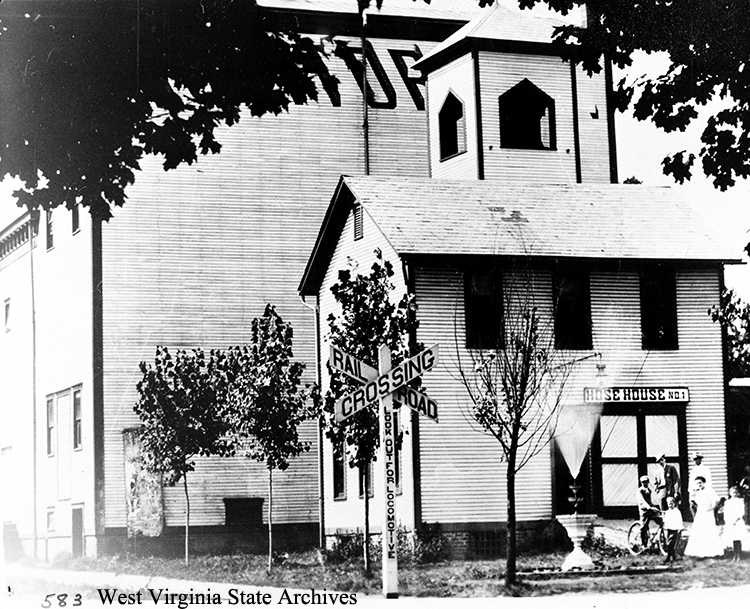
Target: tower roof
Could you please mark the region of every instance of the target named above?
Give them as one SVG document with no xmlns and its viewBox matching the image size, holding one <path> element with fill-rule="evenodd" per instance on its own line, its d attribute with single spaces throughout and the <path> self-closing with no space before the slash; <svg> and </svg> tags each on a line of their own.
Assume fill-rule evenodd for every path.
<svg viewBox="0 0 750 609">
<path fill-rule="evenodd" d="M 515 43 L 526 46 L 531 45 L 539 49 L 546 47 L 548 53 L 551 47 L 553 34 L 556 27 L 572 24 L 570 20 L 565 20 L 561 16 L 550 14 L 544 17 L 533 15 L 528 11 L 510 8 L 496 2 L 491 8 L 477 16 L 445 40 L 414 64 L 416 68 L 429 72 L 450 60 L 456 55 L 468 50 L 476 43 L 487 43 L 491 45 L 499 43 Z"/>
</svg>

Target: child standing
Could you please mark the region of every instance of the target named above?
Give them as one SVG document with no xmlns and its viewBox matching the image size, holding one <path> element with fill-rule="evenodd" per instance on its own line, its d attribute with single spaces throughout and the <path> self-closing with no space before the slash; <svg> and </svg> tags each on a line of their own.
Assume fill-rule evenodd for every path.
<svg viewBox="0 0 750 609">
<path fill-rule="evenodd" d="M 744 519 L 744 502 L 740 497 L 738 487 L 734 486 L 729 489 L 730 498 L 724 503 L 724 511 L 725 527 L 724 534 L 726 546 L 731 541 L 734 552 L 733 561 L 739 561 L 741 556 L 742 542 L 746 537 L 746 529 Z"/>
<path fill-rule="evenodd" d="M 666 497 L 667 509 L 664 513 L 663 517 L 664 523 L 664 528 L 666 532 L 667 554 L 665 562 L 676 561 L 676 548 L 683 525 L 682 515 L 676 506 L 676 502 L 674 497 Z"/>
</svg>

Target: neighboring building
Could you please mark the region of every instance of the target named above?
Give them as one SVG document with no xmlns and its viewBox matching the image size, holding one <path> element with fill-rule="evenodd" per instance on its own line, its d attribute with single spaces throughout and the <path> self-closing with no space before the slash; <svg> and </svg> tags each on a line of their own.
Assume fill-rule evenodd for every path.
<svg viewBox="0 0 750 609">
<path fill-rule="evenodd" d="M 307 364 L 307 380 L 315 380 L 315 317 L 296 292 L 296 279 L 302 272 L 329 199 L 341 172 L 370 173 L 428 176 L 423 77 L 410 66 L 467 21 L 454 2 L 415 3 L 410 0 L 389 0 L 381 13 L 369 15 L 367 26 L 369 137 L 366 147 L 363 133 L 361 24 L 356 2 L 269 0 L 260 2 L 266 20 L 293 25 L 325 45 L 329 55 L 319 66 L 322 82 L 319 103 L 291 107 L 287 113 L 260 118 L 243 115 L 240 123 L 218 134 L 222 152 L 165 174 L 159 158 L 145 158 L 124 207 L 114 210 L 114 218 L 104 225 L 60 207 L 42 219 L 38 235 L 28 242 L 28 214 L 0 231 L 0 300 L 4 305 L 5 329 L 0 334 L 0 445 L 3 473 L 3 522 L 9 545 L 26 554 L 52 558 L 59 553 L 89 554 L 122 548 L 127 536 L 127 522 L 141 518 L 128 496 L 133 470 L 124 457 L 131 449 L 126 431 L 139 423 L 133 411 L 140 362 L 154 357 L 156 344 L 175 348 L 223 348 L 246 342 L 251 321 L 271 302 L 295 330 L 294 354 Z M 267 475 L 262 467 L 240 459 L 200 461 L 190 480 L 194 549 L 264 543 L 260 529 L 266 521 Z M 276 477 L 273 519 L 281 545 L 285 536 L 301 543 L 317 543 L 320 507 L 317 428 L 308 424 L 302 434 L 314 447 Z M 167 536 L 183 523 L 184 494 L 179 487 L 147 500 L 150 506 L 162 506 Z M 329 87 L 331 75 L 339 79 L 338 93 Z"/>
<path fill-rule="evenodd" d="M 533 286 L 525 292 L 554 330 L 556 344 L 576 366 L 563 394 L 563 404 L 599 403 L 603 410 L 580 481 L 587 493 L 584 509 L 606 516 L 634 516 L 639 474 L 655 474 L 655 457 L 664 452 L 687 482 L 690 451 L 701 450 L 715 475 L 715 488 L 727 486 L 722 331 L 706 312 L 719 301 L 724 264 L 740 258 L 720 236 L 712 233 L 676 190 L 615 184 L 616 172 L 608 73 L 590 78 L 561 60 L 547 40 L 554 23 L 530 18 L 511 19 L 498 7 L 472 21 L 417 63 L 427 73 L 429 178 L 343 176 L 336 188 L 300 286 L 301 295 L 318 298 L 321 325 L 337 307 L 330 289 L 339 271 L 353 262 L 366 273 L 378 247 L 396 270 L 396 299 L 408 289 L 416 295 L 419 323 L 416 339 L 426 345 L 441 344 L 441 364 L 423 378 L 424 391 L 438 403 L 439 422 L 400 413 L 407 441 L 402 445 L 398 518 L 408 530 L 432 524 L 453 537 L 457 550 L 475 554 L 498 549 L 506 516 L 505 472 L 497 442 L 472 419 L 470 399 L 460 381 L 459 366 L 471 361 L 471 352 L 503 336 L 499 304 L 524 277 Z M 522 526 L 533 527 L 571 509 L 566 500 L 571 479 L 555 445 L 549 445 L 520 472 L 516 496 L 517 514 Z M 348 533 L 362 527 L 362 489 L 357 476 L 336 464 L 329 442 L 324 444 L 325 528 L 327 535 Z M 383 505 L 374 497 L 370 522 L 381 523 Z M 323 330 L 319 351 L 325 361 L 328 348 Z M 376 464 L 374 489 L 379 489 L 380 468 Z"/>
</svg>

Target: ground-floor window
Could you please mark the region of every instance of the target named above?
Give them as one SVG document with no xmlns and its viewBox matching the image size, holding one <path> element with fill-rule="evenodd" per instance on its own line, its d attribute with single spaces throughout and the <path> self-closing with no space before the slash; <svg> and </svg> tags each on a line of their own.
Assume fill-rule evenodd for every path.
<svg viewBox="0 0 750 609">
<path fill-rule="evenodd" d="M 664 453 L 668 462 L 676 466 L 680 474 L 681 482 L 687 479 L 687 447 L 684 405 L 648 404 L 627 404 L 629 405 L 605 406 L 600 419 L 599 427 L 591 444 L 593 497 L 596 508 L 601 515 L 616 517 L 628 517 L 636 515 L 638 480 L 641 475 L 647 475 L 653 480 L 657 474 L 659 466 L 655 461 L 658 456 Z"/>
</svg>

